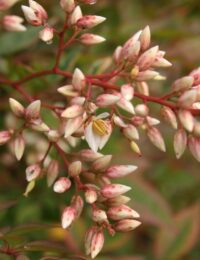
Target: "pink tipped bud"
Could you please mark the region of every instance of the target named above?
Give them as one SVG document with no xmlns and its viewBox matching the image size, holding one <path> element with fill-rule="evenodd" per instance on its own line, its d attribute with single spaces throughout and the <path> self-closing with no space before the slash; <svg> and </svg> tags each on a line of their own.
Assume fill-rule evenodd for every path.
<svg viewBox="0 0 200 260">
<path fill-rule="evenodd" d="M 15 155 L 17 159 L 17 160 L 21 160 L 22 156 L 23 156 L 25 147 L 25 143 L 24 139 L 22 135 L 19 135 L 14 141 L 14 147 Z"/>
<path fill-rule="evenodd" d="M 92 165 L 92 168 L 96 171 L 103 171 L 107 168 L 110 163 L 112 159 L 112 155 L 106 155 L 104 156 L 103 156 L 99 158 L 96 160 L 95 161 Z"/>
<path fill-rule="evenodd" d="M 148 109 L 147 105 L 143 104 L 140 104 L 136 106 L 135 109 L 136 114 L 140 116 L 144 116 L 144 117 L 148 115 L 149 113 L 149 107 Z"/>
<path fill-rule="evenodd" d="M 60 4 L 62 8 L 65 12 L 70 13 L 74 10 L 75 6 L 75 1 L 73 0 L 60 0 Z"/>
<path fill-rule="evenodd" d="M 32 182 L 30 181 L 37 179 L 35 178 L 39 177 L 40 173 L 41 173 L 41 169 L 39 164 L 36 164 L 32 165 L 26 168 L 26 178 L 28 182 Z"/>
<path fill-rule="evenodd" d="M 77 131 L 82 125 L 84 121 L 84 118 L 81 116 L 71 119 L 68 120 L 65 127 L 65 138 L 67 138 Z"/>
<path fill-rule="evenodd" d="M 35 100 L 37 101 L 33 101 L 26 109 L 26 118 L 29 119 L 35 119 L 39 117 L 40 113 L 41 105 L 41 101 L 39 100 Z"/>
<path fill-rule="evenodd" d="M 150 45 L 151 41 L 151 34 L 149 26 L 146 26 L 141 33 L 140 37 L 139 38 L 141 45 L 141 50 L 143 50 L 143 51 L 147 49 Z"/>
<path fill-rule="evenodd" d="M 69 227 L 75 219 L 75 209 L 72 207 L 66 207 L 63 212 L 61 220 L 63 230 L 64 229 L 65 229 Z"/>
<path fill-rule="evenodd" d="M 84 112 L 84 110 L 82 106 L 77 105 L 73 105 L 69 107 L 62 112 L 61 116 L 65 118 L 74 118 L 79 116 L 83 114 Z"/>
<path fill-rule="evenodd" d="M 102 155 L 102 154 L 92 151 L 94 150 L 87 149 L 83 149 L 85 150 L 81 150 L 79 153 L 82 159 L 83 160 L 87 162 L 91 162 L 103 156 Z"/>
<path fill-rule="evenodd" d="M 11 138 L 12 137 L 12 133 L 9 131 L 0 131 L 0 145 L 6 144 Z"/>
<path fill-rule="evenodd" d="M 172 88 L 174 92 L 177 92 L 186 90 L 192 87 L 194 80 L 192 76 L 185 76 L 187 77 L 183 77 L 177 80 L 173 83 Z"/>
<path fill-rule="evenodd" d="M 159 149 L 164 152 L 166 151 L 166 149 L 165 145 L 164 140 L 160 132 L 157 128 L 153 127 L 149 127 L 147 133 L 148 136 L 151 142 Z"/>
<path fill-rule="evenodd" d="M 101 23 L 105 21 L 106 19 L 105 17 L 93 15 L 86 15 L 88 16 L 84 16 L 77 21 L 77 26 L 83 28 L 83 29 L 87 28 L 88 29 L 92 28 Z"/>
<path fill-rule="evenodd" d="M 133 107 L 132 103 L 124 98 L 122 98 L 117 102 L 117 106 L 118 106 L 125 111 L 134 115 L 135 113 L 134 107 Z"/>
<path fill-rule="evenodd" d="M 148 116 L 147 115 L 146 120 L 149 126 L 154 126 L 160 124 L 160 121 L 158 119 Z"/>
<path fill-rule="evenodd" d="M 72 84 L 75 89 L 79 91 L 83 90 L 85 88 L 86 82 L 85 77 L 81 70 L 77 68 L 76 68 L 73 75 L 72 80 Z"/>
<path fill-rule="evenodd" d="M 18 117 L 23 117 L 25 112 L 25 110 L 23 106 L 17 101 L 14 99 L 10 98 L 9 101 L 10 107 L 13 113 Z"/>
<path fill-rule="evenodd" d="M 92 238 L 91 245 L 91 256 L 93 260 L 99 253 L 102 249 L 104 244 L 104 236 L 103 231 L 99 231 L 95 233 Z"/>
<path fill-rule="evenodd" d="M 179 119 L 184 128 L 189 132 L 192 132 L 194 127 L 194 120 L 193 116 L 190 111 L 184 110 L 180 110 L 178 114 Z"/>
<path fill-rule="evenodd" d="M 85 194 L 85 199 L 87 203 L 92 204 L 95 202 L 96 202 L 97 198 L 97 194 L 96 191 L 90 189 L 86 191 Z"/>
<path fill-rule="evenodd" d="M 164 118 L 166 122 L 167 122 L 175 129 L 177 129 L 178 125 L 176 116 L 174 112 L 168 107 L 162 107 L 161 112 L 162 117 Z"/>
<path fill-rule="evenodd" d="M 39 37 L 40 39 L 48 44 L 51 44 L 54 36 L 54 29 L 50 27 L 46 26 L 44 29 L 39 32 Z"/>
<path fill-rule="evenodd" d="M 54 192 L 58 193 L 62 193 L 69 189 L 71 186 L 71 182 L 68 178 L 64 177 L 62 177 L 58 179 L 55 183 L 53 187 Z"/>
<path fill-rule="evenodd" d="M 180 105 L 181 106 L 186 108 L 190 108 L 193 104 L 194 103 L 197 101 L 197 91 L 195 89 L 191 89 L 193 90 L 186 91 L 181 95 L 178 101 Z"/>
<path fill-rule="evenodd" d="M 108 206 L 112 207 L 117 206 L 128 203 L 130 200 L 130 198 L 126 196 L 120 195 L 120 196 L 113 198 L 107 200 L 106 203 Z"/>
<path fill-rule="evenodd" d="M 92 217 L 93 221 L 100 223 L 105 222 L 107 222 L 107 216 L 105 211 L 100 209 L 94 208 L 96 209 L 93 209 Z"/>
<path fill-rule="evenodd" d="M 57 91 L 61 94 L 68 97 L 68 96 L 71 97 L 76 97 L 78 96 L 78 92 L 75 91 L 73 86 L 71 85 L 65 85 L 67 86 L 63 86 L 59 88 L 58 89 Z"/>
<path fill-rule="evenodd" d="M 190 136 L 188 140 L 188 144 L 190 151 L 196 160 L 200 162 L 200 138 L 197 138 Z"/>
<path fill-rule="evenodd" d="M 163 68 L 167 67 L 171 67 L 172 65 L 172 63 L 171 63 L 167 60 L 164 58 L 156 57 L 156 59 L 152 65 L 154 67 L 163 67 Z"/>
<path fill-rule="evenodd" d="M 82 165 L 81 161 L 75 161 L 70 164 L 68 169 L 69 175 L 73 177 L 79 175 L 81 173 L 82 169 Z"/>
<path fill-rule="evenodd" d="M 81 43 L 85 45 L 90 45 L 99 44 L 105 41 L 105 38 L 95 34 L 86 33 L 82 35 L 81 34 L 80 41 Z"/>
<path fill-rule="evenodd" d="M 137 169 L 137 166 L 131 165 L 114 165 L 116 166 L 112 166 L 108 168 L 105 174 L 110 178 L 120 178 L 132 173 L 133 172 Z"/>
<path fill-rule="evenodd" d="M 103 94 L 99 96 L 98 96 L 96 100 L 96 105 L 99 107 L 104 107 L 111 106 L 115 104 L 119 101 L 120 97 L 116 96 L 117 95 L 107 94 Z"/>
<path fill-rule="evenodd" d="M 138 213 L 129 207 L 125 205 L 118 205 L 120 206 L 116 206 L 109 209 L 107 213 L 109 218 L 113 220 L 118 220 L 125 219 L 130 218 L 128 219 L 134 218 L 138 218 L 141 216 Z"/>
<path fill-rule="evenodd" d="M 97 227 L 94 226 L 89 229 L 87 231 L 85 235 L 85 249 L 86 255 L 89 255 L 91 252 L 91 244 L 93 236 L 95 235 L 97 231 Z"/>
<path fill-rule="evenodd" d="M 187 135 L 185 131 L 186 130 L 180 129 L 176 131 L 174 138 L 174 148 L 177 160 L 178 159 L 183 155 L 183 154 L 186 148 L 187 144 Z"/>
<path fill-rule="evenodd" d="M 57 160 L 52 160 L 49 164 L 47 170 L 47 184 L 49 188 L 52 184 L 53 184 L 57 177 L 59 173 L 59 164 Z"/>
<path fill-rule="evenodd" d="M 114 229 L 117 231 L 122 232 L 128 232 L 133 230 L 140 225 L 141 225 L 141 222 L 137 221 L 138 220 L 128 219 L 123 219 L 125 220 L 121 220 L 114 225 Z"/>
<path fill-rule="evenodd" d="M 102 188 L 101 193 L 105 198 L 113 198 L 123 194 L 131 190 L 132 189 L 128 186 L 123 185 L 119 184 L 110 184 L 106 185 Z"/>
<path fill-rule="evenodd" d="M 80 6 L 76 6 L 71 15 L 70 19 L 70 23 L 71 25 L 75 25 L 79 19 L 81 19 L 83 15 L 82 16 L 82 12 Z"/>
<path fill-rule="evenodd" d="M 18 16 L 14 15 L 7 15 L 3 17 L 3 22 L 2 20 L 3 26 L 5 29 L 5 30 L 9 31 L 14 32 L 26 31 L 26 27 L 23 25 L 22 24 L 24 20 L 24 19 Z"/>
<path fill-rule="evenodd" d="M 156 47 L 153 47 L 143 53 L 139 58 L 137 62 L 138 67 L 139 65 L 140 70 L 143 69 L 141 70 L 148 69 L 153 64 L 156 58 L 157 52 L 158 54 L 158 48 L 159 50 L 158 46 L 154 46 Z"/>
<path fill-rule="evenodd" d="M 75 218 L 78 219 L 82 213 L 84 205 L 83 199 L 79 196 L 74 196 L 72 199 L 72 203 L 73 207 L 75 210 Z"/>
<path fill-rule="evenodd" d="M 132 78 L 137 80 L 138 81 L 146 81 L 155 79 L 159 74 L 158 72 L 151 70 L 144 70 L 146 71 L 139 72 L 135 78 L 132 74 L 132 71 L 131 74 Z"/>
<path fill-rule="evenodd" d="M 134 95 L 134 90 L 133 86 L 129 84 L 124 84 L 126 85 L 122 85 L 121 89 L 121 93 L 123 97 L 124 98 L 129 101 L 131 101 L 133 99 Z"/>
<path fill-rule="evenodd" d="M 127 127 L 123 128 L 123 132 L 124 136 L 130 140 L 139 140 L 139 133 L 136 127 L 132 125 L 129 124 Z"/>
</svg>

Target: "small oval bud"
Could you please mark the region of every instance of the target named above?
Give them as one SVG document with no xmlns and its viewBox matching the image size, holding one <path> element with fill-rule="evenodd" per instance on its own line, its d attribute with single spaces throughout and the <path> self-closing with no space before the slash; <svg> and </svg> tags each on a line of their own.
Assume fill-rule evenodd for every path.
<svg viewBox="0 0 200 260">
<path fill-rule="evenodd" d="M 74 10 L 75 6 L 75 1 L 73 0 L 60 0 L 60 4 L 62 8 L 65 12 L 70 13 Z"/>
<path fill-rule="evenodd" d="M 82 169 L 82 165 L 81 161 L 75 161 L 73 162 L 69 165 L 68 170 L 69 175 L 73 177 L 79 175 L 81 173 Z"/>
<path fill-rule="evenodd" d="M 15 99 L 9 98 L 9 101 L 10 107 L 13 113 L 18 117 L 23 117 L 25 112 L 25 110 L 23 106 L 17 101 Z"/>
<path fill-rule="evenodd" d="M 26 178 L 28 182 L 32 182 L 30 181 L 37 179 L 35 178 L 39 177 L 40 173 L 41 173 L 41 169 L 39 165 L 40 164 L 35 164 L 33 165 L 32 165 L 26 168 Z"/>
<path fill-rule="evenodd" d="M 184 77 L 183 77 L 175 81 L 172 86 L 173 91 L 176 92 L 183 91 L 188 89 L 192 87 L 194 80 L 192 76 L 186 76 Z"/>
<path fill-rule="evenodd" d="M 166 151 L 166 149 L 165 145 L 164 140 L 160 132 L 157 128 L 153 127 L 149 127 L 147 131 L 147 134 L 151 142 L 159 149 L 164 152 Z"/>
<path fill-rule="evenodd" d="M 134 95 L 134 89 L 132 85 L 130 84 L 125 84 L 121 86 L 121 93 L 123 97 L 124 98 L 129 101 L 133 99 Z"/>
<path fill-rule="evenodd" d="M 192 132 L 194 127 L 194 120 L 193 116 L 190 111 L 186 110 L 181 110 L 178 112 L 178 116 L 180 121 L 183 126 L 188 132 Z"/>
<path fill-rule="evenodd" d="M 83 198 L 82 200 L 81 196 L 75 196 L 72 198 L 72 202 L 71 202 L 73 206 L 73 207 L 75 210 L 75 215 L 76 219 L 79 218 L 82 213 L 84 205 Z"/>
<path fill-rule="evenodd" d="M 116 206 L 111 208 L 110 207 L 107 213 L 109 218 L 113 220 L 129 219 L 134 218 L 138 218 L 141 216 L 138 213 L 129 207 L 125 205 L 118 205 L 120 206 Z"/>
<path fill-rule="evenodd" d="M 26 118 L 29 119 L 35 119 L 39 117 L 40 113 L 41 105 L 41 101 L 39 100 L 35 100 L 37 101 L 33 101 L 26 109 Z"/>
<path fill-rule="evenodd" d="M 144 117 L 148 115 L 149 113 L 149 107 L 148 109 L 147 105 L 143 104 L 140 104 L 136 106 L 135 109 L 136 114 L 140 116 L 144 116 Z"/>
<path fill-rule="evenodd" d="M 99 253 L 102 249 L 104 244 L 104 237 L 103 230 L 102 232 L 101 230 L 97 232 L 93 235 L 91 243 L 91 256 L 93 260 Z"/>
<path fill-rule="evenodd" d="M 82 106 L 77 105 L 73 105 L 69 107 L 62 112 L 61 116 L 65 118 L 74 118 L 79 116 L 83 114 L 84 112 L 84 110 Z"/>
<path fill-rule="evenodd" d="M 53 187 L 54 192 L 58 193 L 62 193 L 69 189 L 71 186 L 71 182 L 68 178 L 64 177 L 62 177 L 58 179 L 55 183 Z"/>
<path fill-rule="evenodd" d="M 99 96 L 98 96 L 96 100 L 96 105 L 99 107 L 104 107 L 111 106 L 115 104 L 119 101 L 120 97 L 116 96 L 117 95 L 107 94 L 103 94 Z"/>
<path fill-rule="evenodd" d="M 186 130 L 180 129 L 176 131 L 174 138 L 174 148 L 177 160 L 178 159 L 181 157 L 185 150 L 187 145 L 187 135 L 185 131 Z"/>
<path fill-rule="evenodd" d="M 93 15 L 88 15 L 84 16 L 77 21 L 77 26 L 82 28 L 84 29 L 88 29 L 92 28 L 105 21 L 106 19 L 105 17 Z"/>
<path fill-rule="evenodd" d="M 106 39 L 104 37 L 94 34 L 88 33 L 84 33 L 86 34 L 82 34 L 79 39 L 82 44 L 86 45 L 90 45 L 99 44 L 105 41 Z"/>
<path fill-rule="evenodd" d="M 85 194 L 85 199 L 87 203 L 92 204 L 95 202 L 96 202 L 97 198 L 97 194 L 96 191 L 90 189 L 86 191 Z"/>
<path fill-rule="evenodd" d="M 9 131 L 0 131 L 0 145 L 6 144 L 11 138 L 12 137 L 12 133 Z"/>
<path fill-rule="evenodd" d="M 93 165 L 92 163 L 92 168 L 96 171 L 103 171 L 107 168 L 111 161 L 112 157 L 112 155 L 107 155 L 103 156 L 94 161 Z"/>
<path fill-rule="evenodd" d="M 100 223 L 104 222 L 106 221 L 107 223 L 107 216 L 105 211 L 97 208 L 95 208 L 94 210 L 93 208 L 92 217 L 93 221 Z"/>
<path fill-rule="evenodd" d="M 61 220 L 62 224 L 62 228 L 65 229 L 69 227 L 75 219 L 75 209 L 72 207 L 66 207 L 63 212 Z"/>
<path fill-rule="evenodd" d="M 123 194 L 131 190 L 131 187 L 125 185 L 117 184 L 108 184 L 104 186 L 101 190 L 101 194 L 106 198 L 113 198 Z"/>
<path fill-rule="evenodd" d="M 21 160 L 22 157 L 24 153 L 25 147 L 25 141 L 22 135 L 21 134 L 17 136 L 14 141 L 14 147 L 15 155 L 18 161 Z"/>
<path fill-rule="evenodd" d="M 137 169 L 137 166 L 131 165 L 115 165 L 110 167 L 106 170 L 105 175 L 108 176 L 110 178 L 120 178 L 132 173 L 133 172 Z"/>
<path fill-rule="evenodd" d="M 122 131 L 125 137 L 129 139 L 130 140 L 139 140 L 139 134 L 137 128 L 134 126 L 129 124 L 127 127 L 123 128 L 123 131 Z"/>
<path fill-rule="evenodd" d="M 168 107 L 164 107 L 166 106 L 162 107 L 161 111 L 161 115 L 162 115 L 166 122 L 170 123 L 173 128 L 176 129 L 177 129 L 178 125 L 176 116 L 174 112 Z"/>
<path fill-rule="evenodd" d="M 128 219 L 123 219 L 125 220 L 121 220 L 114 225 L 114 229 L 119 232 L 128 232 L 133 230 L 140 225 L 141 225 L 141 222 L 137 221 L 138 220 Z"/>
<path fill-rule="evenodd" d="M 39 37 L 40 39 L 48 44 L 51 44 L 54 36 L 54 29 L 50 27 L 46 26 L 44 29 L 39 32 Z"/>
<path fill-rule="evenodd" d="M 71 25 L 75 25 L 80 18 L 82 18 L 83 14 L 82 16 L 82 12 L 80 6 L 76 6 L 71 15 L 70 19 L 70 23 Z"/>
<path fill-rule="evenodd" d="M 72 84 L 75 90 L 80 91 L 84 89 L 86 84 L 86 80 L 84 75 L 80 69 L 76 68 L 73 74 L 72 80 Z"/>
</svg>

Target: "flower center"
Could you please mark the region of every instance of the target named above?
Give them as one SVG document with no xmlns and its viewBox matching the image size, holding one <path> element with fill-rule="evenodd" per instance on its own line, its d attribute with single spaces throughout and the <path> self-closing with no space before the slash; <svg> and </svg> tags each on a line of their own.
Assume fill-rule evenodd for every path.
<svg viewBox="0 0 200 260">
<path fill-rule="evenodd" d="M 107 134 L 108 134 L 109 127 L 107 122 L 101 119 L 95 119 L 97 120 L 93 120 L 92 127 L 94 132 L 99 135 L 102 136 L 106 135 Z"/>
</svg>

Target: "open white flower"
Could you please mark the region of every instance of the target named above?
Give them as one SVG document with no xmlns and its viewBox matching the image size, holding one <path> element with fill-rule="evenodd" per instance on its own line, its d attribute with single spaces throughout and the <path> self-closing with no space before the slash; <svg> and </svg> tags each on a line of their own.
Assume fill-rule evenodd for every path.
<svg viewBox="0 0 200 260">
<path fill-rule="evenodd" d="M 110 115 L 107 113 L 103 113 L 96 117 L 93 117 L 90 123 L 86 126 L 85 131 L 85 137 L 88 144 L 93 151 L 97 152 L 98 150 L 103 148 L 107 142 L 110 136 L 112 131 L 112 127 L 110 122 L 108 119 L 104 119 Z"/>
</svg>

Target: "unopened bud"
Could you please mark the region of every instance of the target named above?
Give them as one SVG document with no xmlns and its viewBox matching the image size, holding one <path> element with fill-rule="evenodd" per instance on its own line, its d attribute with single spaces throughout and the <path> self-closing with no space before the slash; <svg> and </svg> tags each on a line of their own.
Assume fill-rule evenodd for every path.
<svg viewBox="0 0 200 260">
<path fill-rule="evenodd" d="M 195 138 L 197 137 L 190 136 L 188 140 L 188 144 L 190 151 L 196 160 L 200 162 L 200 138 Z"/>
<path fill-rule="evenodd" d="M 84 112 L 84 110 L 82 106 L 77 105 L 73 105 L 69 107 L 62 112 L 61 116 L 65 118 L 74 118 L 79 116 L 83 114 Z"/>
<path fill-rule="evenodd" d="M 183 77 L 175 81 L 172 86 L 173 91 L 176 92 L 183 91 L 188 89 L 192 87 L 194 80 L 192 76 L 186 76 L 184 77 Z"/>
<path fill-rule="evenodd" d="M 49 188 L 52 184 L 53 184 L 57 177 L 59 173 L 59 164 L 57 160 L 52 160 L 49 164 L 47 170 L 47 184 Z"/>
<path fill-rule="evenodd" d="M 25 112 L 26 114 L 26 118 L 29 119 L 35 119 L 39 117 L 40 113 L 41 105 L 41 101 L 39 100 L 35 100 L 37 101 L 34 101 L 27 107 Z"/>
<path fill-rule="evenodd" d="M 130 198 L 126 196 L 120 195 L 120 196 L 113 198 L 107 200 L 106 203 L 108 206 L 112 207 L 117 206 L 128 203 L 130 200 Z"/>
<path fill-rule="evenodd" d="M 81 150 L 79 153 L 82 159 L 83 160 L 87 162 L 91 162 L 103 156 L 102 155 L 101 153 L 94 152 L 93 150 L 87 149 L 83 149 L 85 150 Z"/>
<path fill-rule="evenodd" d="M 140 37 L 139 38 L 141 45 L 141 50 L 143 50 L 143 51 L 147 49 L 150 45 L 151 39 L 151 34 L 149 26 L 146 26 L 141 33 Z"/>
<path fill-rule="evenodd" d="M 85 249 L 86 255 L 89 255 L 91 252 L 91 242 L 94 235 L 94 233 L 95 235 L 97 231 L 97 227 L 95 226 L 94 226 L 89 229 L 87 231 L 85 235 Z"/>
<path fill-rule="evenodd" d="M 51 44 L 54 36 L 54 29 L 50 27 L 46 26 L 44 29 L 39 32 L 39 37 L 40 39 L 48 44 Z"/>
<path fill-rule="evenodd" d="M 84 89 L 86 84 L 85 76 L 84 75 L 80 69 L 76 68 L 73 75 L 72 80 L 72 84 L 74 88 L 78 91 L 80 91 Z"/>
<path fill-rule="evenodd" d="M 26 31 L 26 27 L 23 25 L 22 24 L 24 20 L 24 19 L 18 16 L 14 15 L 7 15 L 3 17 L 3 21 L 2 22 L 3 26 L 7 31 L 16 32 Z"/>
<path fill-rule="evenodd" d="M 158 46 L 154 46 L 156 47 L 153 47 L 144 52 L 139 58 L 137 62 L 137 64 L 139 67 L 139 68 L 143 70 L 149 68 L 153 63 L 155 61 L 158 50 L 159 49 Z"/>
<path fill-rule="evenodd" d="M 132 173 L 133 172 L 137 169 L 137 166 L 131 165 L 114 165 L 116 166 L 112 166 L 107 169 L 105 173 L 109 178 L 118 178 L 123 177 L 127 175 Z"/>
<path fill-rule="evenodd" d="M 126 85 L 122 85 L 121 88 L 121 93 L 123 97 L 124 98 L 129 101 L 133 99 L 134 95 L 134 89 L 132 85 L 130 84 L 124 84 Z"/>
<path fill-rule="evenodd" d="M 136 127 L 132 125 L 129 124 L 127 127 L 123 128 L 123 132 L 124 136 L 130 140 L 139 140 L 139 133 Z"/>
<path fill-rule="evenodd" d="M 162 115 L 166 122 L 170 123 L 173 128 L 176 129 L 177 129 L 178 125 L 176 116 L 174 112 L 168 107 L 164 107 L 166 106 L 162 107 L 161 111 L 161 115 Z"/>
<path fill-rule="evenodd" d="M 32 182 L 30 181 L 37 179 L 35 178 L 39 177 L 40 173 L 41 173 L 41 169 L 39 165 L 37 164 L 33 164 L 35 165 L 32 165 L 26 168 L 26 178 L 28 182 Z"/>
<path fill-rule="evenodd" d="M 70 13 L 74 10 L 75 6 L 75 1 L 73 0 L 60 0 L 60 4 L 62 8 L 65 12 Z"/>
<path fill-rule="evenodd" d="M 53 187 L 54 192 L 58 193 L 62 193 L 69 189 L 71 186 L 71 182 L 68 178 L 64 177 L 62 177 L 58 179 L 55 183 Z"/>
<path fill-rule="evenodd" d="M 111 208 L 110 207 L 107 213 L 109 218 L 113 220 L 129 219 L 134 218 L 138 218 L 141 216 L 138 213 L 129 207 L 125 205 L 118 205 L 120 206 L 116 206 Z"/>
<path fill-rule="evenodd" d="M 104 236 L 103 231 L 98 231 L 93 235 L 91 243 L 91 256 L 93 260 L 99 253 L 102 249 L 104 244 Z"/>
<path fill-rule="evenodd" d="M 93 221 L 100 223 L 107 221 L 107 216 L 105 211 L 100 209 L 95 209 L 97 208 L 93 209 L 92 216 Z"/>
<path fill-rule="evenodd" d="M 92 204 L 97 200 L 97 195 L 96 191 L 90 189 L 86 191 L 85 194 L 85 199 L 87 203 Z"/>
<path fill-rule="evenodd" d="M 88 16 L 84 16 L 77 21 L 77 26 L 82 28 L 84 29 L 88 29 L 92 28 L 101 23 L 105 21 L 106 19 L 105 17 L 93 15 L 86 15 Z"/>
<path fill-rule="evenodd" d="M 82 44 L 86 45 L 90 45 L 99 44 L 105 41 L 105 38 L 101 36 L 94 34 L 88 33 L 84 33 L 86 34 L 82 34 L 79 39 Z"/>
<path fill-rule="evenodd" d="M 0 145 L 6 144 L 11 138 L 12 137 L 12 133 L 9 131 L 0 131 Z"/>
<path fill-rule="evenodd" d="M 178 116 L 180 121 L 183 126 L 188 132 L 192 132 L 194 127 L 194 120 L 193 116 L 190 111 L 186 110 L 181 110 L 178 112 Z"/>
<path fill-rule="evenodd" d="M 15 155 L 18 161 L 21 160 L 22 156 L 23 156 L 25 147 L 25 143 L 24 139 L 22 135 L 19 135 L 19 137 L 18 135 L 14 141 L 14 147 Z"/>
<path fill-rule="evenodd" d="M 83 198 L 82 200 L 81 196 L 74 196 L 72 199 L 72 203 L 73 207 L 75 210 L 75 218 L 78 219 L 82 213 L 84 205 Z"/>
<path fill-rule="evenodd" d="M 187 145 L 187 135 L 185 131 L 186 130 L 180 129 L 176 131 L 174 138 L 174 149 L 176 156 L 177 160 L 178 159 L 181 157 L 185 150 Z"/>
<path fill-rule="evenodd" d="M 82 12 L 80 6 L 76 6 L 71 15 L 70 19 L 70 23 L 71 25 L 75 25 L 80 18 L 82 18 L 83 14 L 82 16 Z"/>
<path fill-rule="evenodd" d="M 59 88 L 58 89 L 57 91 L 61 94 L 68 97 L 68 96 L 71 97 L 76 97 L 78 96 L 78 92 L 75 91 L 73 86 L 71 85 L 66 85 L 64 86 L 63 86 Z"/>
<path fill-rule="evenodd" d="M 62 224 L 62 228 L 65 229 L 69 227 L 75 219 L 75 209 L 72 207 L 66 207 L 63 212 L 61 220 Z"/>
<path fill-rule="evenodd" d="M 148 115 L 149 111 L 149 107 L 148 109 L 147 105 L 143 104 L 140 104 L 136 106 L 135 109 L 136 114 L 140 116 L 144 116 L 144 117 Z"/>
<path fill-rule="evenodd" d="M 106 185 L 102 188 L 101 193 L 105 198 L 113 198 L 123 194 L 131 190 L 132 189 L 128 186 L 119 184 L 109 184 L 107 185 Z"/>
<path fill-rule="evenodd" d="M 165 145 L 164 140 L 160 132 L 157 128 L 153 127 L 149 127 L 147 131 L 147 134 L 151 142 L 159 149 L 164 152 L 166 151 L 166 149 Z"/>
<path fill-rule="evenodd" d="M 138 156 L 142 156 L 141 150 L 140 149 L 137 143 L 133 141 L 131 141 L 130 144 L 130 146 L 133 152 L 135 152 Z"/>
<path fill-rule="evenodd" d="M 81 161 L 76 161 L 72 162 L 69 166 L 68 171 L 69 175 L 73 177 L 79 175 L 81 173 L 82 169 L 82 165 Z"/>
<path fill-rule="evenodd" d="M 181 106 L 186 108 L 188 107 L 189 109 L 192 105 L 192 104 L 196 102 L 197 98 L 197 91 L 195 89 L 191 89 L 193 90 L 186 91 L 181 95 L 178 101 L 180 105 Z"/>
<path fill-rule="evenodd" d="M 17 101 L 14 99 L 10 98 L 9 101 L 10 107 L 13 113 L 18 117 L 23 117 L 24 115 L 25 110 L 23 106 Z"/>
<path fill-rule="evenodd" d="M 117 102 L 117 106 L 118 106 L 125 111 L 134 115 L 135 113 L 134 107 L 132 103 L 124 98 L 122 98 Z"/>
<path fill-rule="evenodd" d="M 116 96 L 117 95 L 107 94 L 103 94 L 99 96 L 98 96 L 96 100 L 96 105 L 99 107 L 104 107 L 111 106 L 115 104 L 119 101 L 120 97 Z"/>
<path fill-rule="evenodd" d="M 140 225 L 141 225 L 141 222 L 137 221 L 138 220 L 128 219 L 123 219 L 125 220 L 121 220 L 114 225 L 114 229 L 119 232 L 128 232 L 133 230 Z"/>
<path fill-rule="evenodd" d="M 94 161 L 93 165 L 92 163 L 92 168 L 96 171 L 102 171 L 106 169 L 110 163 L 112 158 L 112 155 L 107 155 L 103 156 Z"/>
</svg>

